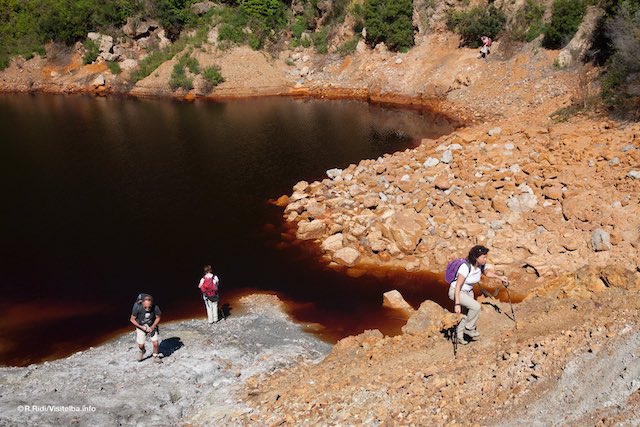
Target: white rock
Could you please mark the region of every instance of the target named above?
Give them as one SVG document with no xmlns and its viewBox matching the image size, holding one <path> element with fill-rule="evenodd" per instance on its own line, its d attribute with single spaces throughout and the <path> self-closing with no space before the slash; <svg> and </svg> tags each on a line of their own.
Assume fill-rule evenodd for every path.
<svg viewBox="0 0 640 427">
<path fill-rule="evenodd" d="M 126 59 L 120 63 L 121 69 L 127 71 L 125 70 L 130 70 L 134 69 L 138 66 L 138 62 L 134 59 Z"/>
<path fill-rule="evenodd" d="M 335 252 L 343 248 L 343 233 L 338 233 L 331 236 L 324 240 L 321 246 L 322 250 L 326 252 Z"/>
<path fill-rule="evenodd" d="M 490 136 L 499 135 L 502 131 L 503 130 L 499 127 L 493 127 L 495 128 L 491 128 L 488 132 L 489 137 Z"/>
<path fill-rule="evenodd" d="M 448 164 L 452 162 L 453 160 L 453 154 L 451 150 L 447 149 L 443 154 L 441 160 L 442 163 Z"/>
<path fill-rule="evenodd" d="M 640 179 L 640 170 L 633 170 L 629 172 L 628 171 L 627 177 L 629 177 L 635 179 Z"/>
<path fill-rule="evenodd" d="M 432 167 L 433 167 L 439 164 L 441 162 L 436 158 L 431 157 L 427 158 L 423 164 L 423 166 L 427 168 Z"/>
<path fill-rule="evenodd" d="M 326 175 L 331 179 L 335 179 L 336 178 L 342 174 L 343 170 L 338 168 L 334 168 L 326 171 Z"/>
<path fill-rule="evenodd" d="M 100 87 L 105 85 L 105 78 L 103 74 L 100 74 L 94 79 L 93 84 L 96 87 Z"/>
<path fill-rule="evenodd" d="M 87 34 L 87 38 L 93 41 L 97 41 L 100 39 L 101 35 L 100 33 L 94 32 L 90 32 Z"/>
<path fill-rule="evenodd" d="M 333 256 L 333 260 L 337 263 L 344 266 L 351 267 L 355 265 L 359 260 L 361 255 L 356 249 L 349 247 L 345 247 L 336 251 Z"/>
<path fill-rule="evenodd" d="M 611 249 L 610 237 L 608 233 L 600 228 L 596 228 L 593 232 L 591 236 L 591 246 L 593 251 L 598 252 L 603 251 L 607 251 Z"/>
</svg>

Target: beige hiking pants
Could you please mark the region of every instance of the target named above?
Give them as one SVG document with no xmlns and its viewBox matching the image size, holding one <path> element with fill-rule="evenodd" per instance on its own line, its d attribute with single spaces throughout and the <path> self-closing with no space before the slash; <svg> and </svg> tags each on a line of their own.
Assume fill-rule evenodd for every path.
<svg viewBox="0 0 640 427">
<path fill-rule="evenodd" d="M 465 329 L 468 330 L 475 330 L 479 317 L 481 309 L 481 305 L 475 299 L 472 291 L 464 291 L 460 290 L 460 303 L 462 307 L 462 312 L 464 315 L 458 326 L 456 331 L 459 338 L 463 338 Z M 454 288 L 450 286 L 449 293 L 449 298 L 455 302 Z"/>
</svg>

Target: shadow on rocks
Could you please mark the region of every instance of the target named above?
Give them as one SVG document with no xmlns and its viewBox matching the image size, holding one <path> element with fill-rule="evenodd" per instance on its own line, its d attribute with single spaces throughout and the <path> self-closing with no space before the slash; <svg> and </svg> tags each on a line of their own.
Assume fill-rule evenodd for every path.
<svg viewBox="0 0 640 427">
<path fill-rule="evenodd" d="M 170 356 L 176 351 L 185 346 L 179 337 L 171 337 L 166 339 L 162 340 L 159 347 L 159 351 L 163 356 L 165 358 Z"/>
</svg>

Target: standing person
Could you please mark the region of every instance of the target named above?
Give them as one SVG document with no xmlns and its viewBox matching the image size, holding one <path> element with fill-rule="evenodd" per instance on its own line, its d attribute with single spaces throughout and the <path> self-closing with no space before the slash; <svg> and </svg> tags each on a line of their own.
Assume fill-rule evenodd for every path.
<svg viewBox="0 0 640 427">
<path fill-rule="evenodd" d="M 480 58 L 485 59 L 486 59 L 488 55 L 490 52 L 490 48 L 492 44 L 492 39 L 489 37 L 483 35 L 481 38 L 482 44 L 482 46 L 480 50 Z"/>
<path fill-rule="evenodd" d="M 213 274 L 211 265 L 204 265 L 204 276 L 201 278 L 198 286 L 201 291 L 205 306 L 207 311 L 208 323 L 212 324 L 218 321 L 218 305 L 219 297 L 218 290 L 219 280 L 218 276 Z"/>
<path fill-rule="evenodd" d="M 485 271 L 485 267 L 487 260 L 487 256 L 489 249 L 483 246 L 477 245 L 470 250 L 467 258 L 460 264 L 455 275 L 455 279 L 451 282 L 448 295 L 450 299 L 454 301 L 454 313 L 465 313 L 456 330 L 458 343 L 463 344 L 469 344 L 465 339 L 465 335 L 475 339 L 481 334 L 475 329 L 479 318 L 481 307 L 479 303 L 475 300 L 473 292 L 473 285 L 479 283 L 481 278 L 482 274 L 490 278 L 496 278 L 506 283 L 508 280 L 506 276 L 501 276 L 491 271 Z"/>
<path fill-rule="evenodd" d="M 153 358 L 156 363 L 162 363 L 161 356 L 159 353 L 159 330 L 158 326 L 161 316 L 161 309 L 155 304 L 152 296 L 147 294 L 143 294 L 141 302 L 134 304 L 131 316 L 130 321 L 136 328 L 136 341 L 139 347 L 139 352 L 138 361 L 143 361 L 146 352 L 145 343 L 147 336 L 152 341 L 153 349 Z"/>
</svg>

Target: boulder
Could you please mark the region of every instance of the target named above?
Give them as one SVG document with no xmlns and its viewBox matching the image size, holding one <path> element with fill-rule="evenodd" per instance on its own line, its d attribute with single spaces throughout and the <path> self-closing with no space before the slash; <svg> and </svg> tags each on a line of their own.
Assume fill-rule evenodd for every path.
<svg viewBox="0 0 640 427">
<path fill-rule="evenodd" d="M 99 87 L 104 86 L 106 82 L 103 74 L 99 74 L 93 81 L 93 86 L 95 87 Z"/>
<path fill-rule="evenodd" d="M 488 133 L 487 131 L 488 136 L 492 137 L 498 135 L 502 132 L 502 129 L 499 127 L 496 127 L 489 129 Z"/>
<path fill-rule="evenodd" d="M 434 182 L 434 187 L 441 190 L 445 191 L 451 188 L 452 184 L 450 180 L 449 181 L 449 177 L 444 174 L 442 174 L 437 176 Z"/>
<path fill-rule="evenodd" d="M 309 187 L 309 183 L 306 181 L 299 181 L 293 188 L 294 192 L 303 192 Z"/>
<path fill-rule="evenodd" d="M 337 168 L 333 168 L 326 171 L 326 175 L 331 179 L 335 179 L 340 176 L 341 176 L 342 173 L 342 169 Z"/>
<path fill-rule="evenodd" d="M 343 266 L 352 267 L 357 264 L 361 256 L 359 252 L 355 249 L 350 247 L 345 247 L 336 251 L 333 256 L 333 261 Z"/>
<path fill-rule="evenodd" d="M 506 202 L 507 205 L 510 210 L 517 213 L 526 212 L 533 210 L 537 204 L 537 197 L 530 193 L 525 193 L 515 196 L 509 197 Z"/>
<path fill-rule="evenodd" d="M 131 70 L 137 68 L 139 62 L 134 59 L 126 59 L 120 63 L 120 66 L 123 71 Z"/>
<path fill-rule="evenodd" d="M 396 290 L 391 290 L 383 294 L 383 306 L 386 307 L 395 309 L 402 310 L 408 313 L 412 313 L 415 311 L 411 305 L 406 302 L 400 292 Z"/>
<path fill-rule="evenodd" d="M 583 19 L 576 33 L 567 46 L 560 51 L 556 62 L 559 67 L 563 68 L 569 66 L 575 62 L 581 61 L 592 46 L 593 36 L 597 28 L 599 22 L 604 13 L 603 8 L 596 6 L 589 6 Z"/>
<path fill-rule="evenodd" d="M 387 225 L 390 233 L 398 248 L 403 252 L 407 254 L 412 254 L 415 250 L 426 227 L 424 219 L 412 209 L 407 209 L 394 213 L 390 218 Z"/>
<path fill-rule="evenodd" d="M 443 321 L 446 311 L 435 302 L 428 300 L 422 303 L 417 311 L 412 314 L 405 325 L 401 328 L 404 334 L 415 335 L 426 332 L 438 330 Z"/>
<path fill-rule="evenodd" d="M 451 150 L 450 149 L 446 149 L 448 150 L 445 150 L 440 160 L 442 163 L 449 164 L 453 161 L 453 154 Z"/>
<path fill-rule="evenodd" d="M 114 45 L 113 41 L 113 37 L 107 35 L 103 35 L 100 37 L 99 44 L 99 48 L 100 52 L 104 53 L 108 53 L 112 50 Z"/>
<path fill-rule="evenodd" d="M 321 246 L 322 250 L 326 252 L 335 252 L 343 248 L 343 233 L 338 233 L 331 236 L 324 240 Z"/>
<path fill-rule="evenodd" d="M 424 167 L 427 168 L 433 167 L 439 164 L 441 162 L 436 158 L 432 157 L 428 157 L 423 164 Z"/>
<path fill-rule="evenodd" d="M 633 170 L 628 172 L 627 177 L 635 179 L 640 180 L 640 170 Z"/>
<path fill-rule="evenodd" d="M 374 208 L 378 206 L 380 202 L 380 198 L 378 194 L 368 194 L 366 195 L 365 195 L 363 203 L 366 208 Z"/>
<path fill-rule="evenodd" d="M 326 230 L 326 226 L 323 221 L 317 220 L 310 221 L 302 221 L 298 224 L 298 228 L 296 233 L 296 237 L 301 240 L 309 240 L 321 238 L 324 234 Z"/>
<path fill-rule="evenodd" d="M 203 15 L 205 14 L 214 7 L 217 5 L 213 2 L 209 1 L 203 1 L 205 2 L 200 2 L 192 4 L 190 9 L 193 14 L 197 15 Z"/>
<path fill-rule="evenodd" d="M 592 233 L 591 238 L 591 247 L 593 251 L 598 252 L 603 251 L 607 251 L 611 249 L 611 245 L 610 236 L 606 231 L 600 228 L 596 228 Z"/>
</svg>

